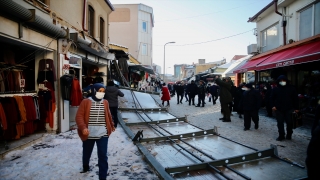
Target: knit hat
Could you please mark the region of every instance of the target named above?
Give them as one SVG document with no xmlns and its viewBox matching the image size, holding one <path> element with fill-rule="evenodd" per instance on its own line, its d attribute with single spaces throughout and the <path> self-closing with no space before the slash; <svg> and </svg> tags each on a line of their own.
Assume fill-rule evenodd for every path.
<svg viewBox="0 0 320 180">
<path fill-rule="evenodd" d="M 100 88 L 104 88 L 105 90 L 105 86 L 101 83 L 96 83 L 91 86 L 91 90 L 92 96 L 91 96 L 93 100 L 98 101 L 102 100 L 101 99 L 97 99 L 95 96 L 97 91 L 98 92 Z"/>
</svg>

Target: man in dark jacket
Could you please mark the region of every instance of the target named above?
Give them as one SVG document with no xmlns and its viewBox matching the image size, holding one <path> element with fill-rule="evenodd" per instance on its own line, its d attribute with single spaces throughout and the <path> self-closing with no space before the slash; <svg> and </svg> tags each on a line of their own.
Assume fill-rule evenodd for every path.
<svg viewBox="0 0 320 180">
<path fill-rule="evenodd" d="M 273 89 L 271 97 L 271 101 L 272 109 L 276 114 L 277 124 L 279 135 L 277 139 L 275 140 L 279 141 L 283 141 L 286 137 L 287 140 L 291 140 L 293 131 L 292 128 L 292 113 L 294 112 L 298 112 L 298 96 L 295 87 L 292 86 L 288 84 L 288 80 L 286 76 L 282 75 L 280 75 L 277 80 L 278 84 L 276 88 Z M 286 122 L 287 132 L 287 134 L 285 138 L 284 122 Z"/>
<path fill-rule="evenodd" d="M 316 113 L 311 131 L 311 137 L 307 150 L 307 155 L 306 162 L 308 177 L 310 179 L 320 179 L 319 166 L 320 168 L 320 102 L 318 102 L 318 105 L 316 109 Z"/>
<path fill-rule="evenodd" d="M 189 98 L 189 106 L 191 105 L 191 101 L 192 101 L 192 105 L 195 105 L 194 100 L 195 96 L 197 93 L 197 85 L 196 85 L 194 80 L 192 80 L 190 84 L 187 85 L 187 91 Z"/>
<path fill-rule="evenodd" d="M 259 125 L 259 117 L 258 112 L 261 105 L 261 98 L 259 92 L 256 90 L 254 88 L 252 83 L 247 83 L 249 84 L 244 85 L 242 89 L 244 90 L 243 95 L 241 99 L 239 104 L 239 108 L 242 108 L 244 112 L 244 131 L 249 130 L 251 126 L 251 118 L 255 125 L 255 129 L 258 129 Z"/>
<path fill-rule="evenodd" d="M 178 105 L 180 101 L 181 105 L 182 103 L 184 92 L 184 88 L 182 84 L 180 83 L 182 82 L 177 82 L 177 84 L 176 84 L 174 89 L 177 94 L 177 103 Z"/>
<path fill-rule="evenodd" d="M 210 86 L 209 90 L 209 94 L 210 93 L 212 97 L 213 105 L 216 104 L 216 100 L 218 99 L 218 94 L 219 86 L 218 86 L 214 83 Z"/>
<path fill-rule="evenodd" d="M 198 105 L 197 103 L 196 107 L 200 107 L 201 104 L 203 105 L 201 107 L 204 107 L 205 101 L 204 103 L 205 98 L 206 88 L 203 80 L 200 80 L 199 83 L 197 90 L 198 98 Z"/>
<path fill-rule="evenodd" d="M 219 119 L 224 121 L 222 122 L 231 122 L 230 115 L 229 103 L 232 102 L 232 97 L 230 91 L 231 91 L 231 87 L 230 83 L 226 82 L 222 80 L 217 76 L 216 76 L 215 80 L 216 84 L 218 84 L 220 88 L 220 97 L 221 109 L 224 117 Z"/>
<path fill-rule="evenodd" d="M 124 95 L 118 88 L 113 85 L 115 85 L 113 81 L 112 80 L 107 82 L 107 86 L 105 90 L 105 94 L 104 99 L 105 99 L 109 102 L 109 106 L 110 112 L 113 118 L 114 123 L 114 127 L 117 127 L 118 121 L 118 115 L 117 117 L 118 111 L 118 96 L 123 97 Z"/>
<path fill-rule="evenodd" d="M 188 102 L 189 100 L 187 90 L 187 85 L 185 81 L 183 84 L 184 92 L 184 93 L 186 100 L 185 102 Z"/>
</svg>

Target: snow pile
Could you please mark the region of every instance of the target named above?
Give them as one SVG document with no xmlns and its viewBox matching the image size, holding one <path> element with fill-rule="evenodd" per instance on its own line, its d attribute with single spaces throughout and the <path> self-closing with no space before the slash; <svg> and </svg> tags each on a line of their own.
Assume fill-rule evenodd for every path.
<svg viewBox="0 0 320 180">
<path fill-rule="evenodd" d="M 98 179 L 98 165 L 97 150 L 95 145 L 90 161 L 91 171 L 86 173 L 80 173 L 82 166 L 82 143 L 77 134 L 76 130 L 75 130 L 57 135 L 46 135 L 41 142 L 21 150 L 16 150 L 9 153 L 0 161 L 0 179 L 4 180 L 29 179 L 37 179 L 41 180 L 48 179 L 62 180 L 67 179 Z M 109 175 L 106 179 L 158 179 L 151 168 L 146 164 L 137 148 L 127 136 L 121 127 L 118 127 L 109 139 L 108 147 L 109 167 Z"/>
</svg>

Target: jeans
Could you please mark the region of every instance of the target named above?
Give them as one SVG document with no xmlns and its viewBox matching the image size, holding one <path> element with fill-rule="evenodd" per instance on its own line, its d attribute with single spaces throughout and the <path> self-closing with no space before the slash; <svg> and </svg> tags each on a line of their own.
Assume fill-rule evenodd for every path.
<svg viewBox="0 0 320 180">
<path fill-rule="evenodd" d="M 244 110 L 244 126 L 246 129 L 250 129 L 251 125 L 251 120 L 256 124 L 254 125 L 258 125 L 259 121 L 259 119 L 258 110 Z"/>
<path fill-rule="evenodd" d="M 99 172 L 99 179 L 106 179 L 108 170 L 108 158 L 107 154 L 108 142 L 108 137 L 102 137 L 99 139 L 88 139 L 84 141 L 83 142 L 83 157 L 82 155 L 83 166 L 89 166 L 89 163 L 93 148 L 95 143 L 97 144 L 97 148 Z"/>
<path fill-rule="evenodd" d="M 292 127 L 292 116 L 293 110 L 279 111 L 278 109 L 276 112 L 277 125 L 278 127 L 279 136 L 283 137 L 285 136 L 284 123 L 285 121 L 286 123 L 287 131 L 287 135 L 290 136 L 291 136 L 293 132 Z"/>
<path fill-rule="evenodd" d="M 189 95 L 185 92 L 184 94 L 187 102 L 188 100 L 189 102 L 188 96 Z"/>
<path fill-rule="evenodd" d="M 118 114 L 117 116 L 118 112 L 118 107 L 109 107 L 111 115 L 112 115 L 113 121 L 114 122 L 114 126 L 117 127 L 118 121 Z"/>
</svg>

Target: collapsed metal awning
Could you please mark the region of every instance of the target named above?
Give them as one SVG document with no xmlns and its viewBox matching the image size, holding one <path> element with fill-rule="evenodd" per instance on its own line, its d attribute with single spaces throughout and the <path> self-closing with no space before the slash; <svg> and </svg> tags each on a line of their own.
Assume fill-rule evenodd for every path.
<svg viewBox="0 0 320 180">
<path fill-rule="evenodd" d="M 155 73 L 151 66 L 149 65 L 129 65 L 129 68 L 134 70 L 143 71 L 144 71 L 150 74 L 155 74 Z"/>
</svg>

